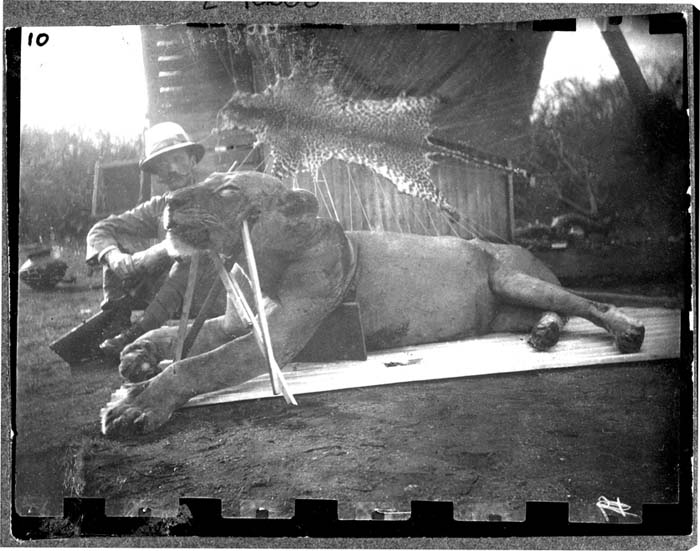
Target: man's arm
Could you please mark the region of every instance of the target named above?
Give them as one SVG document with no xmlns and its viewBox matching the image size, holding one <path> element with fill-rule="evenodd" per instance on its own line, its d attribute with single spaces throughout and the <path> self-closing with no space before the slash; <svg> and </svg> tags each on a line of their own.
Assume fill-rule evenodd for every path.
<svg viewBox="0 0 700 551">
<path fill-rule="evenodd" d="M 90 264 L 94 265 L 102 261 L 104 256 L 113 251 L 124 251 L 132 253 L 148 248 L 148 239 L 159 238 L 159 231 L 165 204 L 165 196 L 158 196 L 130 210 L 118 215 L 112 215 L 96 223 L 88 232 L 87 239 L 86 261 Z"/>
</svg>

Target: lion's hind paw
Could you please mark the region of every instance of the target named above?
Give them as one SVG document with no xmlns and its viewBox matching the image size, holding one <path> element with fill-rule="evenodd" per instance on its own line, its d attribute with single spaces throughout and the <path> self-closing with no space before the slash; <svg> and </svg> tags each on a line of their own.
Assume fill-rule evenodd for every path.
<svg viewBox="0 0 700 551">
<path fill-rule="evenodd" d="M 639 323 L 634 323 L 626 330 L 615 334 L 615 340 L 617 348 L 620 352 L 625 354 L 638 352 L 640 350 L 644 340 L 645 334 L 645 327 Z"/>
</svg>

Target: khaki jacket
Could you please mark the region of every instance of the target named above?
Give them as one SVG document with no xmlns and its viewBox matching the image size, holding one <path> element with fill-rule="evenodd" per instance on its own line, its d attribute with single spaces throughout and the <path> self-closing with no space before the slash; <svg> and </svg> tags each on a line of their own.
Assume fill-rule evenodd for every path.
<svg viewBox="0 0 700 551">
<path fill-rule="evenodd" d="M 160 196 L 156 196 L 132 209 L 117 215 L 112 215 L 96 223 L 88 232 L 87 241 L 86 262 L 91 265 L 97 265 L 107 251 L 116 248 L 127 253 L 133 253 L 147 249 L 155 242 L 164 240 L 165 230 L 162 223 L 162 218 L 168 193 Z"/>
</svg>

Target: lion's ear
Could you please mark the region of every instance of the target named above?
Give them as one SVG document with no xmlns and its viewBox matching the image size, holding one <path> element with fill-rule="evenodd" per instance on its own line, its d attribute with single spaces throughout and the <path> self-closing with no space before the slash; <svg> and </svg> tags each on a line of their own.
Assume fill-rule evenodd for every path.
<svg viewBox="0 0 700 551">
<path fill-rule="evenodd" d="M 319 204 L 314 194 L 305 190 L 293 190 L 284 194 L 280 200 L 279 209 L 282 214 L 287 217 L 298 217 L 311 215 L 316 216 L 319 210 Z"/>
</svg>

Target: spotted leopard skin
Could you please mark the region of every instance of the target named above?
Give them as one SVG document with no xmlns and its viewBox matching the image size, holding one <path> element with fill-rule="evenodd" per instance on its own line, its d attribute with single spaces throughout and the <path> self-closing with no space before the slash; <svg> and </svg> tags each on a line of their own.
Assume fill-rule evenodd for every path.
<svg viewBox="0 0 700 551">
<path fill-rule="evenodd" d="M 274 175 L 281 179 L 305 170 L 316 174 L 321 165 L 332 158 L 363 165 L 393 182 L 399 191 L 435 203 L 453 219 L 459 219 L 456 211 L 445 199 L 433 183 L 431 171 L 437 157 L 446 155 L 467 162 L 512 170 L 483 158 L 478 159 L 469 153 L 466 144 L 461 150 L 447 147 L 445 141 L 429 137 L 432 131 L 431 118 L 440 100 L 434 97 L 414 97 L 403 95 L 396 98 L 379 100 L 352 99 L 338 93 L 332 83 L 322 84 L 296 70 L 288 77 L 279 77 L 275 83 L 256 95 L 237 91 L 219 113 L 220 129 L 241 128 L 255 134 L 257 144 L 264 143 L 268 146 Z"/>
</svg>

